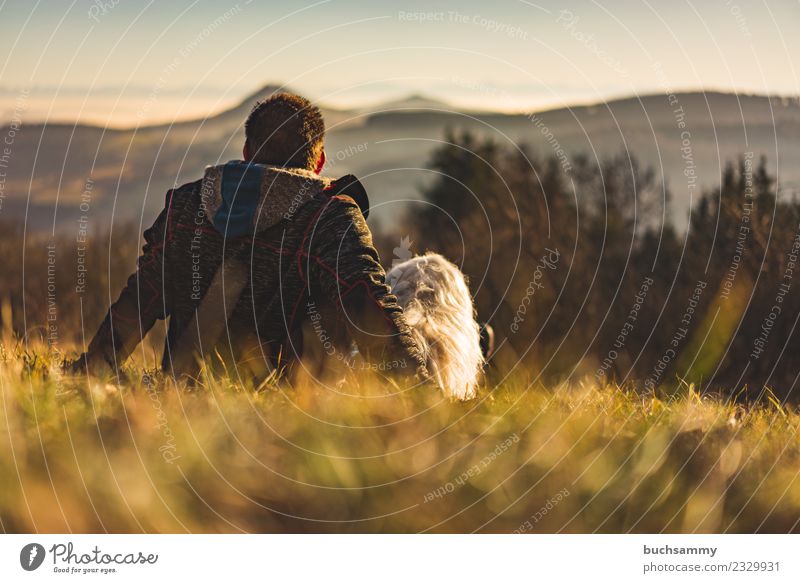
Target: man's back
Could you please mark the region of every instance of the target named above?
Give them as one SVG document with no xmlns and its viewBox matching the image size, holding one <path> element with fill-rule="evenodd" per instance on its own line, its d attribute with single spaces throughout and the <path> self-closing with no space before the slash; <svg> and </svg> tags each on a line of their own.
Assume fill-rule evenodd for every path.
<svg viewBox="0 0 800 583">
<path fill-rule="evenodd" d="M 162 364 L 166 370 L 194 375 L 198 357 L 221 357 L 223 361 L 256 376 L 263 376 L 269 369 L 291 361 L 303 351 L 300 326 L 322 303 L 331 304 L 336 317 L 325 324 L 332 330 L 346 327 L 368 361 L 401 360 L 410 373 L 425 369 L 395 300 L 390 294 L 362 212 L 355 200 L 363 190 L 353 181 L 340 193 L 340 185 L 309 171 L 245 163 L 230 163 L 208 168 L 203 179 L 168 192 L 164 211 L 145 235 L 146 243 L 137 273 L 132 276 L 89 347 L 89 356 L 114 365 L 126 357 L 158 318 L 171 318 Z"/>
</svg>

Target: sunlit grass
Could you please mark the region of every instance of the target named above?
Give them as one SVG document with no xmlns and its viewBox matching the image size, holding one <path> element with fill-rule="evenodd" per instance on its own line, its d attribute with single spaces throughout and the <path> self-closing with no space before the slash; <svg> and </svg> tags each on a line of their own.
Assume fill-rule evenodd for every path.
<svg viewBox="0 0 800 583">
<path fill-rule="evenodd" d="M 311 386 L 288 387 L 275 379 L 256 388 L 241 386 L 229 378 L 215 378 L 192 390 L 132 367 L 123 385 L 60 375 L 60 360 L 43 349 L 24 350 L 18 346 L 0 351 L 0 521 L 7 532 L 237 532 L 241 531 L 494 532 L 662 532 L 784 532 L 797 529 L 800 516 L 800 447 L 797 434 L 800 418 L 795 409 L 766 398 L 760 404 L 739 404 L 699 394 L 694 386 L 685 386 L 681 395 L 667 401 L 624 387 L 575 382 L 553 387 L 530 386 L 520 378 L 482 391 L 477 401 L 454 404 L 428 388 L 406 390 L 366 380 L 337 389 Z"/>
</svg>

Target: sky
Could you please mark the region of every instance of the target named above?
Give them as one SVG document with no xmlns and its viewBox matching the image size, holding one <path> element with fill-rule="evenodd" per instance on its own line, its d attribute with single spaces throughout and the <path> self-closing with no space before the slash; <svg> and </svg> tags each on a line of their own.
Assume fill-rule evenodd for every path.
<svg viewBox="0 0 800 583">
<path fill-rule="evenodd" d="M 525 111 L 596 102 L 628 95 L 699 89 L 794 96 L 800 94 L 800 34 L 800 0 L 760 1 L 739 0 L 563 2 L 544 0 L 497 0 L 489 2 L 303 0 L 295 2 L 259 0 L 0 0 L 0 120 L 19 114 L 21 95 L 27 119 L 75 120 L 119 126 L 131 126 L 206 115 L 228 108 L 267 83 L 282 84 L 328 106 L 352 108 L 420 93 L 457 106 L 482 110 Z"/>
</svg>

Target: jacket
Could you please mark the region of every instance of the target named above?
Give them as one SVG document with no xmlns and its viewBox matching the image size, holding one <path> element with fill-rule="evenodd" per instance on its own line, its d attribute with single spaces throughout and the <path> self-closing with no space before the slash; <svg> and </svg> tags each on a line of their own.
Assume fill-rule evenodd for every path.
<svg viewBox="0 0 800 583">
<path fill-rule="evenodd" d="M 374 370 L 390 371 L 399 375 L 426 376 L 424 361 L 411 336 L 400 307 L 388 286 L 365 219 L 369 204 L 363 186 L 352 175 L 333 182 L 310 171 L 235 161 L 207 168 L 203 178 L 167 192 L 164 208 L 152 226 L 144 232 L 145 244 L 136 270 L 110 309 L 81 360 L 90 367 L 100 361 L 117 369 L 158 320 L 170 318 L 161 367 L 172 374 L 193 376 L 198 370 L 199 359 L 214 360 L 261 377 L 273 370 L 292 365 L 303 353 L 302 324 L 319 313 L 326 313 L 326 337 L 339 339 L 335 350 L 346 351 L 348 339 L 356 343 L 358 350 Z"/>
</svg>

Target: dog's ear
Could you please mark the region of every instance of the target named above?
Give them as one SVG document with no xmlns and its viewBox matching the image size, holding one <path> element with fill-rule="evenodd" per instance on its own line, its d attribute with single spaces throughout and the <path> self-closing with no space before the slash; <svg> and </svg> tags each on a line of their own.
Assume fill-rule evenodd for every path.
<svg viewBox="0 0 800 583">
<path fill-rule="evenodd" d="M 485 361 L 488 361 L 493 356 L 495 349 L 495 333 L 492 326 L 488 323 L 480 324 L 480 344 L 482 353 Z"/>
<path fill-rule="evenodd" d="M 324 192 L 331 196 L 343 195 L 352 198 L 359 207 L 365 219 L 368 218 L 370 208 L 368 196 L 366 190 L 360 181 L 353 175 L 348 174 L 332 182 L 329 187 Z"/>
</svg>

